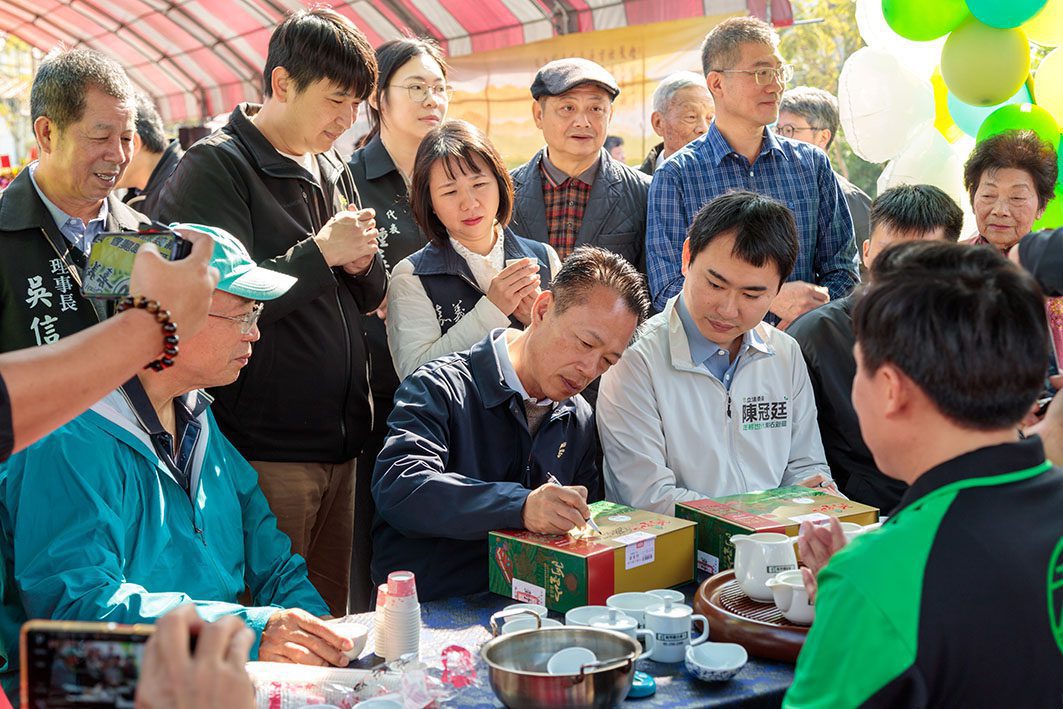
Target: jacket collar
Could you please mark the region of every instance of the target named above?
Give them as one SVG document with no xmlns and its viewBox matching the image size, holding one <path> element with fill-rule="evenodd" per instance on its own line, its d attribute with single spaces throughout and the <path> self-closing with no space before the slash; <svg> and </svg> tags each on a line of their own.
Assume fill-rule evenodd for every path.
<svg viewBox="0 0 1063 709">
<path fill-rule="evenodd" d="M 960 484 L 964 487 L 999 484 L 1005 482 L 991 479 L 998 476 L 1029 471 L 1031 476 L 1051 470 L 1051 464 L 1046 461 L 1043 445 L 1040 438 L 1034 437 L 1029 439 L 981 448 L 961 455 L 926 471 L 905 492 L 894 514 L 948 485 Z"/>
<path fill-rule="evenodd" d="M 441 246 L 429 241 L 414 261 L 414 275 L 420 276 L 441 275 L 450 275 L 465 276 L 475 284 L 475 279 L 466 261 L 448 242 Z M 507 228 L 502 231 L 503 245 L 503 251 L 506 259 L 515 258 L 525 258 L 530 255 L 521 251 L 515 234 Z"/>
<path fill-rule="evenodd" d="M 398 173 L 398 169 L 383 143 L 379 133 L 367 143 L 363 151 L 363 158 L 367 179 L 374 180 L 393 172 Z"/>
<path fill-rule="evenodd" d="M 669 299 L 662 314 L 667 322 L 669 354 L 673 368 L 682 371 L 707 372 L 698 364 L 693 361 L 690 344 L 677 305 L 680 294 Z M 749 356 L 771 356 L 775 354 L 775 349 L 771 342 L 771 332 L 766 323 L 761 322 L 744 336 L 749 344 Z"/>
<path fill-rule="evenodd" d="M 262 172 L 273 177 L 289 179 L 301 179 L 308 182 L 313 182 L 311 175 L 299 165 L 280 154 L 253 123 L 251 119 L 261 108 L 260 104 L 242 103 L 237 106 L 231 114 L 228 126 L 249 152 L 251 158 Z M 329 185 L 336 185 L 344 166 L 335 150 L 331 150 L 315 155 L 321 171 L 322 180 Z"/>
<path fill-rule="evenodd" d="M 0 201 L 0 230 L 10 232 L 41 228 L 54 237 L 58 235 L 61 244 L 62 239 L 54 220 L 32 184 L 28 170 L 22 170 L 3 192 Z M 112 194 L 107 197 L 108 209 L 107 228 L 111 230 L 120 229 L 136 229 L 143 220 L 139 214 L 116 198 Z"/>
<path fill-rule="evenodd" d="M 471 348 L 469 352 L 469 363 L 472 379 L 485 408 L 494 408 L 511 402 L 515 407 L 523 407 L 523 400 L 520 394 L 506 385 L 494 351 L 493 340 L 500 330 L 496 329 L 489 333 L 486 337 Z M 551 419 L 573 413 L 576 409 L 574 399 L 570 398 L 557 403 L 549 417 Z"/>
</svg>

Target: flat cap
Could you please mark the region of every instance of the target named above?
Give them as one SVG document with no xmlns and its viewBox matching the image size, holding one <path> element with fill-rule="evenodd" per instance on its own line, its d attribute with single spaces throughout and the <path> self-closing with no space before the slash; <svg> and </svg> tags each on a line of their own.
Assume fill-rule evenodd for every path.
<svg viewBox="0 0 1063 709">
<path fill-rule="evenodd" d="M 544 96 L 558 96 L 581 84 L 592 83 L 599 86 L 609 94 L 611 100 L 615 100 L 621 91 L 613 76 L 602 66 L 592 61 L 581 58 L 565 58 L 549 62 L 538 71 L 531 86 L 531 93 L 534 100 Z"/>
</svg>

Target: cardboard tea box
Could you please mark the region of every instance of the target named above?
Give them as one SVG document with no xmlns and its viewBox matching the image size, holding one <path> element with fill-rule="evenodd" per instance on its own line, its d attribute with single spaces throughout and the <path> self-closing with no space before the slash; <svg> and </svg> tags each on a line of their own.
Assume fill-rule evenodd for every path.
<svg viewBox="0 0 1063 709">
<path fill-rule="evenodd" d="M 796 537 L 801 521 L 824 521 L 834 517 L 841 521 L 864 525 L 876 522 L 880 513 L 877 508 L 832 495 L 820 489 L 791 486 L 718 498 L 676 503 L 675 511 L 677 517 L 697 522 L 697 567 L 700 572 L 711 574 L 734 567 L 735 548 L 729 540 L 732 535 L 760 532 L 777 532 Z"/>
<path fill-rule="evenodd" d="M 694 566 L 695 523 L 604 501 L 590 504 L 591 515 L 603 534 L 580 539 L 567 535 L 544 535 L 522 530 L 500 530 L 489 533 L 489 588 L 493 592 L 525 602 L 540 604 L 561 613 L 580 605 L 604 605 L 607 598 L 615 593 L 669 587 L 693 580 Z"/>
</svg>

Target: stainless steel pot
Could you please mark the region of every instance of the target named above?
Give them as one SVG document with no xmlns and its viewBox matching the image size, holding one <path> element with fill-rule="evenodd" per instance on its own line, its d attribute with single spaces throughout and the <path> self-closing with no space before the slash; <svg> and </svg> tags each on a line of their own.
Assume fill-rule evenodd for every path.
<svg viewBox="0 0 1063 709">
<path fill-rule="evenodd" d="M 625 698 L 632 684 L 635 660 L 642 651 L 638 641 L 618 632 L 584 627 L 562 627 L 520 631 L 494 638 L 482 646 L 481 655 L 488 666 L 491 686 L 497 697 L 506 705 L 514 709 L 557 706 L 572 707 L 613 707 Z M 597 662 L 582 666 L 578 674 L 554 675 L 547 672 L 546 663 L 554 653 L 569 647 L 584 647 L 593 651 L 598 658 Z"/>
</svg>

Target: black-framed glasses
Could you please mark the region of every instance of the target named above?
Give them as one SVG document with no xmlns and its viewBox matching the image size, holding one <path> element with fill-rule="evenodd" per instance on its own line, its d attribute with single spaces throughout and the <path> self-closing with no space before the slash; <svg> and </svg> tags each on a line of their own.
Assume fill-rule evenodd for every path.
<svg viewBox="0 0 1063 709">
<path fill-rule="evenodd" d="M 242 334 L 249 334 L 259 320 L 264 307 L 264 303 L 256 303 L 250 311 L 240 316 L 231 316 L 212 313 L 208 313 L 209 316 L 236 322 L 240 324 Z"/>
<path fill-rule="evenodd" d="M 406 90 L 411 100 L 416 103 L 422 103 L 426 101 L 430 95 L 437 95 L 449 102 L 453 95 L 453 88 L 445 85 L 428 85 L 421 83 L 415 82 L 404 85 L 391 85 L 395 88 L 401 88 Z"/>
<path fill-rule="evenodd" d="M 812 132 L 823 129 L 811 126 L 805 127 L 796 126 L 792 124 L 775 124 L 774 131 L 778 134 L 788 138 L 793 138 L 796 133 L 807 131 Z"/>
<path fill-rule="evenodd" d="M 787 84 L 793 79 L 794 73 L 794 67 L 789 63 L 778 68 L 764 67 L 756 69 L 717 69 L 711 70 L 723 73 L 736 73 L 749 74 L 753 75 L 756 84 L 761 86 L 770 84 L 777 81 L 782 84 Z"/>
</svg>

